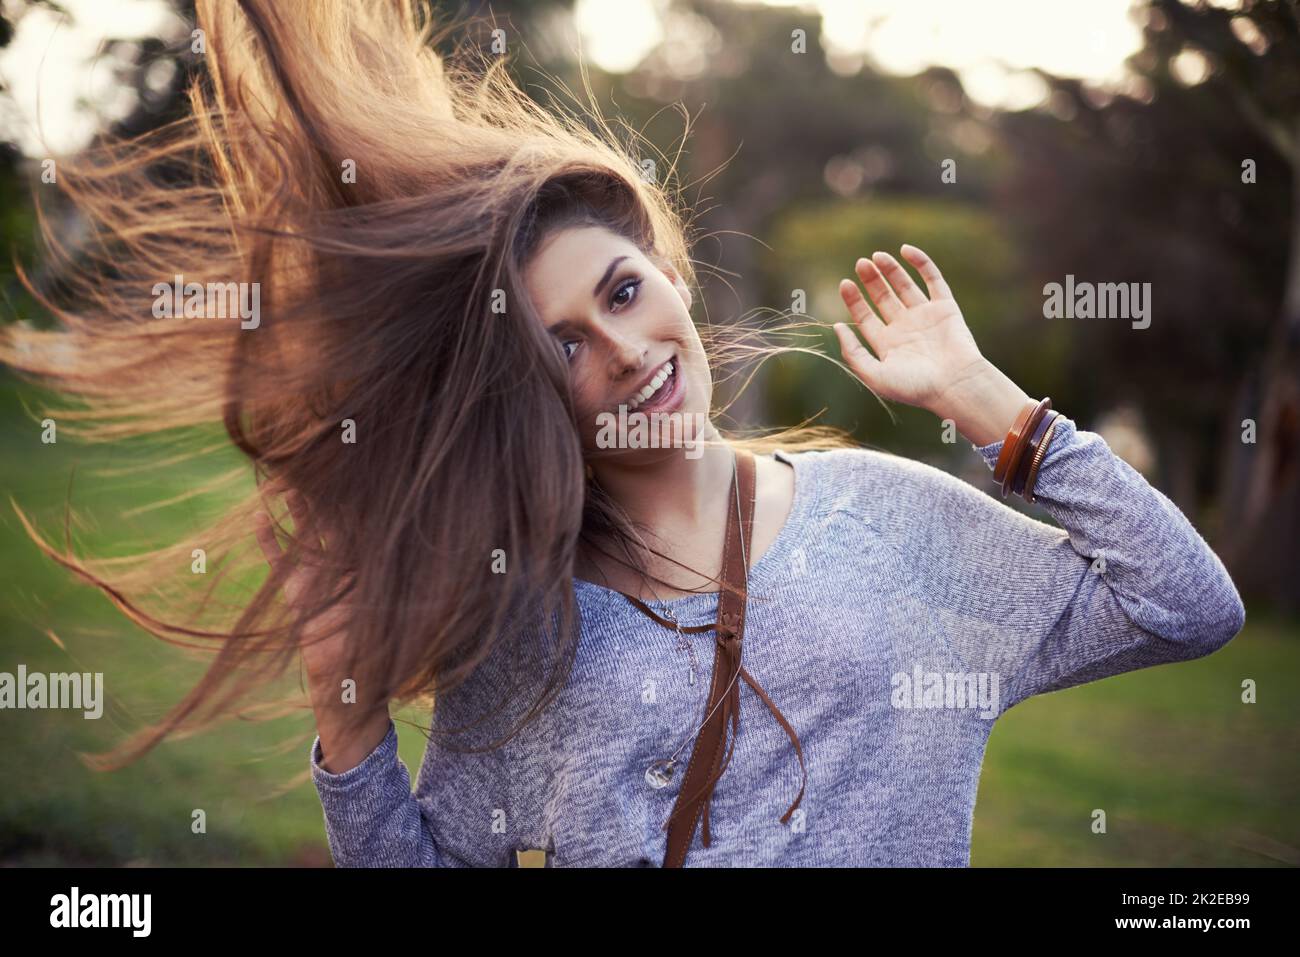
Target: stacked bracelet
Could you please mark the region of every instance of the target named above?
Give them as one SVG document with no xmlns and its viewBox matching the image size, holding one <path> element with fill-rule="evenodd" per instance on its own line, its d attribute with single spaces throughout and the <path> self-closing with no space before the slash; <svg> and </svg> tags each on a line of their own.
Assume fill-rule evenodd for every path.
<svg viewBox="0 0 1300 957">
<path fill-rule="evenodd" d="M 1038 469 L 1045 455 L 1059 413 L 1051 410 L 1050 396 L 1037 401 L 1029 400 L 1017 416 L 1004 441 L 994 472 L 994 481 L 1000 484 L 1003 498 L 1012 492 L 1033 502 L 1032 492 Z"/>
<path fill-rule="evenodd" d="M 1049 446 L 1053 432 L 1060 414 L 1053 411 L 1052 420 L 1048 425 L 1039 446 L 1034 455 L 1023 492 L 1023 497 L 1030 503 L 1036 502 L 1036 497 L 1033 493 L 1035 483 L 1039 468 Z"/>
<path fill-rule="evenodd" d="M 1008 474 L 1013 474 L 1017 452 L 1017 446 L 1025 430 L 1027 424 L 1037 405 L 1034 400 L 1030 400 L 1018 414 L 1011 427 L 1001 449 L 995 468 L 993 477 L 994 481 L 1002 485 Z"/>
<path fill-rule="evenodd" d="M 1011 493 L 1024 497 L 1028 477 L 1031 468 L 1039 451 L 1046 448 L 1041 444 L 1051 423 L 1059 413 L 1048 410 L 1040 418 L 1029 439 L 1020 458 L 1011 487 Z"/>
<path fill-rule="evenodd" d="M 1010 453 L 1006 469 L 1000 479 L 1002 495 L 1005 499 L 1011 491 L 1022 463 L 1022 458 L 1030 440 L 1038 426 L 1042 418 L 1051 407 L 1050 397 L 1045 397 L 1031 406 L 1028 402 L 1017 419 L 1017 423 L 1024 419 L 1023 425 L 1018 431 L 1014 425 L 1008 434 L 1003 450 L 1005 454 L 1010 447 Z"/>
</svg>

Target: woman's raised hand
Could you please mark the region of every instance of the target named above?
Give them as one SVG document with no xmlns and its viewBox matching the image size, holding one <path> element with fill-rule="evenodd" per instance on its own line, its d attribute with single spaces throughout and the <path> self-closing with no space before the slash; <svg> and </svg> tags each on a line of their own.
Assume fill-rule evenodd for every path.
<svg viewBox="0 0 1300 957">
<path fill-rule="evenodd" d="M 322 769 L 333 774 L 341 774 L 361 763 L 385 738 L 391 723 L 387 701 L 367 701 L 362 689 L 357 688 L 355 696 L 342 695 L 344 680 L 350 677 L 346 672 L 347 629 L 351 612 L 340 602 L 307 622 L 300 643 L 300 651 L 307 676 L 320 742 Z M 294 607 L 303 600 L 320 571 L 323 552 L 316 544 L 324 537 L 324 550 L 331 550 L 333 540 L 328 531 L 320 531 L 297 494 L 291 491 L 287 498 L 298 538 L 310 545 L 305 556 L 290 570 L 283 587 L 287 599 Z M 255 518 L 256 537 L 273 570 L 290 559 L 279 547 L 269 515 L 262 511 Z"/>
<path fill-rule="evenodd" d="M 880 317 L 876 316 L 855 281 L 842 279 L 839 289 L 853 321 L 863 335 L 871 351 L 864 347 L 845 323 L 834 324 L 846 364 L 880 397 L 935 411 L 942 404 L 945 393 L 958 389 L 963 381 L 984 373 L 986 364 L 937 265 L 919 248 L 904 244 L 900 252 L 918 271 L 930 293 L 923 292 L 896 259 L 883 251 L 857 261 L 856 271 Z"/>
<path fill-rule="evenodd" d="M 346 607 L 336 605 L 307 623 L 300 641 L 300 652 L 310 681 L 314 701 L 318 691 L 334 694 L 343 664 L 346 641 Z M 327 533 L 323 535 L 314 523 L 298 493 L 290 492 L 286 498 L 295 526 L 295 533 L 308 547 L 296 566 L 290 569 L 282 587 L 288 602 L 297 610 L 320 571 L 323 552 L 318 544 L 323 536 L 326 550 L 330 548 L 331 538 Z M 256 538 L 273 571 L 291 559 L 281 549 L 268 514 L 261 510 L 254 518 Z"/>
</svg>

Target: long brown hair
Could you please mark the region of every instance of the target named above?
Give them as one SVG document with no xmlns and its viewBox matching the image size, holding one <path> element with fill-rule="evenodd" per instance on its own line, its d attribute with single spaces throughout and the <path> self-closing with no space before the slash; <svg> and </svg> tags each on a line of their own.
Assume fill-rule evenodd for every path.
<svg viewBox="0 0 1300 957">
<path fill-rule="evenodd" d="M 305 624 L 341 601 L 354 611 L 347 633 L 349 674 L 374 697 L 402 702 L 437 696 L 460 685 L 492 651 L 515 646 L 538 619 L 558 625 L 554 667 L 528 670 L 543 686 L 523 722 L 539 714 L 563 685 L 578 639 L 572 577 L 582 542 L 629 541 L 635 533 L 612 502 L 587 481 L 563 352 L 532 312 L 522 279 L 523 264 L 546 236 L 565 225 L 604 224 L 695 285 L 689 219 L 672 176 L 647 183 L 635 154 L 598 116 L 595 130 L 567 111 L 540 107 L 509 80 L 502 58 L 486 58 L 464 44 L 444 59 L 434 51 L 455 25 L 437 28 L 424 3 L 199 0 L 197 14 L 206 44 L 206 67 L 188 89 L 192 110 L 184 119 L 130 141 L 109 141 L 59 164 L 57 183 L 88 223 L 89 241 L 70 254 L 38 207 L 42 236 L 73 295 L 56 303 L 23 281 L 62 328 L 10 325 L 0 346 L 0 360 L 78 401 L 52 414 L 64 433 L 99 442 L 140 435 L 181 436 L 218 422 L 252 463 L 256 486 L 199 536 L 217 574 L 190 575 L 191 539 L 139 556 L 134 567 L 83 559 L 47 543 L 15 503 L 27 531 L 47 554 L 102 590 L 129 619 L 160 639 L 215 654 L 203 678 L 158 722 L 92 764 L 108 769 L 130 763 L 172 733 L 207 726 L 293 664 Z M 289 529 L 283 495 L 293 491 L 332 537 L 325 567 L 299 605 L 286 606 L 279 593 L 288 563 L 251 588 L 248 573 L 267 567 L 251 536 L 255 512 L 270 509 L 291 559 L 314 546 Z M 261 291 L 258 324 L 210 315 L 154 317 L 159 287 L 185 283 L 247 283 Z M 712 368 L 770 351 L 739 325 L 700 328 Z M 731 441 L 758 451 L 851 445 L 848 435 L 813 426 Z M 243 469 L 215 478 L 210 490 L 248 480 Z M 504 575 L 487 572 L 497 554 L 508 557 Z M 183 455 L 170 449 L 157 466 L 174 465 Z"/>
</svg>

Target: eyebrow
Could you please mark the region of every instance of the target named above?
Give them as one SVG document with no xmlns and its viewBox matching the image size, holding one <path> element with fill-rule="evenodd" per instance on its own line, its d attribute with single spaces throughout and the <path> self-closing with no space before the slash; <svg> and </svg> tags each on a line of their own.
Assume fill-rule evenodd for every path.
<svg viewBox="0 0 1300 957">
<path fill-rule="evenodd" d="M 592 294 L 593 298 L 599 297 L 601 291 L 608 283 L 618 264 L 622 261 L 631 257 L 623 255 L 614 258 L 606 268 L 603 274 L 593 289 Z M 553 333 L 570 328 L 573 324 L 567 320 L 562 320 L 550 326 L 549 331 Z"/>
<path fill-rule="evenodd" d="M 615 269 L 619 262 L 630 257 L 625 255 L 617 257 L 610 262 L 601 278 L 593 289 L 593 297 L 598 297 L 602 289 L 608 282 Z"/>
</svg>

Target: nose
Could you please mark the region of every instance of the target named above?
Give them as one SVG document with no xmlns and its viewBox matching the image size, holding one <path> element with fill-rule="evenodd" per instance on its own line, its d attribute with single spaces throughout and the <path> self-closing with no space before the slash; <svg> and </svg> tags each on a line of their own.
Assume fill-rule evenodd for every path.
<svg viewBox="0 0 1300 957">
<path fill-rule="evenodd" d="M 647 350 L 640 347 L 630 347 L 611 356 L 610 370 L 611 378 L 615 381 L 623 379 L 631 379 L 644 367 Z"/>
<path fill-rule="evenodd" d="M 598 334 L 604 340 L 608 355 L 608 368 L 611 379 L 615 381 L 633 375 L 644 366 L 649 350 L 642 337 L 630 332 L 616 330 L 607 325 L 602 325 Z"/>
</svg>

